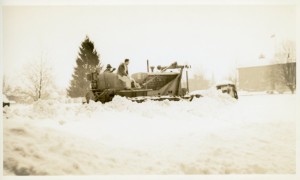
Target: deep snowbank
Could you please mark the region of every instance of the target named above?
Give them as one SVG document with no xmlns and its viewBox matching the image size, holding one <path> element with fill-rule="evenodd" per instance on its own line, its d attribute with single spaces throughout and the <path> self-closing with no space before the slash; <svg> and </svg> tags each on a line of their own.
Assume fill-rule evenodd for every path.
<svg viewBox="0 0 300 180">
<path fill-rule="evenodd" d="M 274 95 L 242 97 L 237 101 L 224 94 L 220 94 L 212 92 L 204 97 L 191 102 L 149 101 L 141 104 L 132 102 L 122 97 L 115 97 L 113 101 L 105 104 L 98 103 L 84 104 L 65 104 L 58 101 L 41 101 L 29 106 L 17 105 L 4 109 L 4 174 L 48 174 L 52 175 L 75 174 L 175 174 L 258 173 L 295 173 L 296 119 L 296 104 L 294 95 Z"/>
</svg>

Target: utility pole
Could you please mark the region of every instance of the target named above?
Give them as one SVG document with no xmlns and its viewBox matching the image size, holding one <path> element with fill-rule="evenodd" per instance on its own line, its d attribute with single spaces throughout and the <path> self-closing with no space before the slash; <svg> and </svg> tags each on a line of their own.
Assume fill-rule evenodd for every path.
<svg viewBox="0 0 300 180">
<path fill-rule="evenodd" d="M 276 34 L 273 34 L 269 37 L 272 39 L 274 39 L 274 59 L 275 61 L 276 53 L 276 48 L 277 50 L 276 43 Z"/>
<path fill-rule="evenodd" d="M 149 74 L 149 60 L 147 58 L 147 71 Z"/>
<path fill-rule="evenodd" d="M 188 94 L 189 92 L 189 84 L 188 75 L 188 71 L 186 69 L 186 75 L 187 89 Z"/>
</svg>

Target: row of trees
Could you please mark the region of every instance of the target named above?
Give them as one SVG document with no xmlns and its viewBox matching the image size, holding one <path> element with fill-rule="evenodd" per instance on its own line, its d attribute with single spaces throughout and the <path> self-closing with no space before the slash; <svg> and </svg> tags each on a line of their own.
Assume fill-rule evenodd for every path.
<svg viewBox="0 0 300 180">
<path fill-rule="evenodd" d="M 53 81 L 53 75 L 51 67 L 47 62 L 45 57 L 42 54 L 41 57 L 37 61 L 29 63 L 24 66 L 20 76 L 19 75 L 18 79 L 21 83 L 17 86 L 12 86 L 6 78 L 4 75 L 3 80 L 3 94 L 14 97 L 17 96 L 18 100 L 21 101 L 26 102 L 31 101 L 35 101 L 39 99 L 44 99 L 48 98 L 53 94 L 51 94 L 54 88 L 55 90 L 55 85 Z"/>
<path fill-rule="evenodd" d="M 189 91 L 191 92 L 197 90 L 204 90 L 209 88 L 214 84 L 214 80 L 212 79 L 207 78 L 203 72 L 197 72 L 193 77 L 189 78 Z M 186 83 L 184 80 L 182 87 L 186 87 Z"/>
<path fill-rule="evenodd" d="M 20 77 L 21 81 L 21 85 L 16 87 L 11 87 L 4 75 L 3 82 L 3 94 L 13 97 L 14 96 L 18 96 L 17 99 L 24 102 L 32 101 L 36 101 L 40 99 L 46 99 L 57 92 L 53 78 L 54 80 L 53 72 L 51 66 L 47 62 L 49 59 L 42 54 L 40 58 L 34 62 L 25 65 L 24 70 Z M 87 81 L 86 74 L 92 72 L 96 70 L 96 68 L 101 68 L 100 57 L 95 49 L 94 44 L 87 35 L 79 49 L 79 54 L 76 60 L 76 65 L 74 69 L 70 83 L 70 85 L 67 90 L 67 95 L 73 98 L 80 97 L 84 96 L 87 91 L 89 86 L 89 82 Z"/>
</svg>

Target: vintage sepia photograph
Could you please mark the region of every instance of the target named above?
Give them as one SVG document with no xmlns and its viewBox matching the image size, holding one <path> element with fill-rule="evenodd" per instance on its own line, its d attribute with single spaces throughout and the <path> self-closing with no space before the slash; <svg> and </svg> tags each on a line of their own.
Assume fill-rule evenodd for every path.
<svg viewBox="0 0 300 180">
<path fill-rule="evenodd" d="M 297 118 L 296 59 L 296 26 L 297 8 L 296 3 L 258 4 L 213 4 L 167 3 L 148 2 L 144 3 L 135 1 L 133 3 L 75 4 L 2 4 L 2 103 L 3 177 L 11 176 L 152 175 L 296 175 L 296 122 Z"/>
</svg>

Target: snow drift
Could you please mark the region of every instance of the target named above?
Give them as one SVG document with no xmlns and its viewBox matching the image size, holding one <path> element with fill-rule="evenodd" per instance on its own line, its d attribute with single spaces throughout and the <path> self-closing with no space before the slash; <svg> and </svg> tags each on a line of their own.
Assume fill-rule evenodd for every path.
<svg viewBox="0 0 300 180">
<path fill-rule="evenodd" d="M 296 111 L 296 101 L 293 95 L 242 96 L 239 102 L 225 94 L 208 93 L 203 97 L 191 102 L 185 101 L 178 102 L 162 101 L 148 101 L 141 104 L 129 101 L 125 98 L 115 97 L 112 102 L 104 104 L 94 102 L 90 104 L 68 104 L 57 101 L 39 101 L 31 105 L 16 105 L 4 108 L 4 175 L 68 175 L 87 174 L 91 175 L 100 174 L 231 174 L 253 173 L 257 174 L 276 173 L 295 173 L 296 143 L 295 115 Z"/>
</svg>

